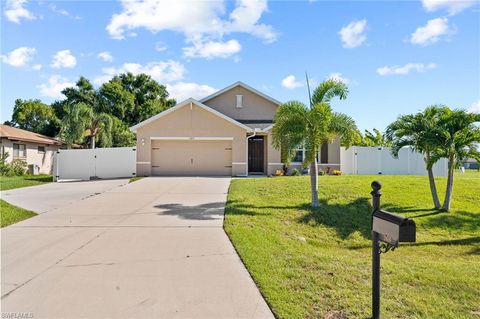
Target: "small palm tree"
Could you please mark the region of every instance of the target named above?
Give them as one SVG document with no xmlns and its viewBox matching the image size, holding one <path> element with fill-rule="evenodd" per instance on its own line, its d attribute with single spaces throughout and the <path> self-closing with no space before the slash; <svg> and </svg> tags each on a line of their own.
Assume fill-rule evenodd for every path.
<svg viewBox="0 0 480 319">
<path fill-rule="evenodd" d="M 345 83 L 337 80 L 329 79 L 320 84 L 314 91 L 310 107 L 298 101 L 290 101 L 283 104 L 279 107 L 275 116 L 275 124 L 272 132 L 273 138 L 273 146 L 278 149 L 282 149 L 282 153 L 286 156 L 283 160 L 288 163 L 293 156 L 295 149 L 304 146 L 306 151 L 303 166 L 310 166 L 310 171 L 312 202 L 313 207 L 319 207 L 318 194 L 318 176 L 317 155 L 323 143 L 331 143 L 336 137 L 340 136 L 342 145 L 349 146 L 354 138 L 357 129 L 354 120 L 345 114 L 333 112 L 330 105 L 331 100 L 335 97 L 342 99 L 346 98 L 348 94 L 348 89 Z"/>
<path fill-rule="evenodd" d="M 439 159 L 436 151 L 441 145 L 437 135 L 437 130 L 441 116 L 447 109 L 444 105 L 432 105 L 423 111 L 413 115 L 402 115 L 394 122 L 387 127 L 386 132 L 386 138 L 392 142 L 392 153 L 394 157 L 398 157 L 398 153 L 402 147 L 409 146 L 416 151 L 423 154 L 424 160 L 428 174 L 430 188 L 435 209 L 440 209 L 441 207 L 436 187 L 433 171 L 433 166 Z"/>
<path fill-rule="evenodd" d="M 107 147 L 111 146 L 112 142 L 112 134 L 113 120 L 111 116 L 106 113 L 99 113 L 95 112 L 93 108 L 86 108 L 85 117 L 85 128 L 90 139 L 90 145 L 92 149 L 95 149 L 96 139 L 99 138 L 102 146 Z"/>
<path fill-rule="evenodd" d="M 480 145 L 480 127 L 476 124 L 480 122 L 480 114 L 475 114 L 469 113 L 464 110 L 453 110 L 446 108 L 440 118 L 439 125 L 437 126 L 438 142 L 441 146 L 437 150 L 436 157 L 443 157 L 448 159 L 448 174 L 445 198 L 442 209 L 447 211 L 450 209 L 452 193 L 453 193 L 454 171 L 457 166 L 466 158 L 471 157 L 480 160 L 479 143 Z"/>
</svg>

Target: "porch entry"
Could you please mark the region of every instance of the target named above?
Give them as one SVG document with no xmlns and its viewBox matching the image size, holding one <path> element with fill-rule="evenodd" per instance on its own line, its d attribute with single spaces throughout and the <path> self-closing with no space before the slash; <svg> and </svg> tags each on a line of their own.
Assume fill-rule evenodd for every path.
<svg viewBox="0 0 480 319">
<path fill-rule="evenodd" d="M 248 139 L 248 173 L 255 174 L 264 174 L 264 136 L 256 136 Z"/>
</svg>

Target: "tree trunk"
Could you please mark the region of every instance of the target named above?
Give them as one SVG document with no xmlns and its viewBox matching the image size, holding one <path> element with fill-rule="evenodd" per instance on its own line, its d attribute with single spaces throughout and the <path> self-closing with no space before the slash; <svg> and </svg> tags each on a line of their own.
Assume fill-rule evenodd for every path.
<svg viewBox="0 0 480 319">
<path fill-rule="evenodd" d="M 311 185 L 312 203 L 312 207 L 317 207 L 319 206 L 318 193 L 318 170 L 316 157 L 313 162 L 310 165 L 310 173 Z"/>
<path fill-rule="evenodd" d="M 91 148 L 94 149 L 95 149 L 95 135 L 92 135 L 91 138 Z"/>
<path fill-rule="evenodd" d="M 455 165 L 455 158 L 456 157 L 452 156 L 449 159 L 448 167 L 448 171 L 447 186 L 446 191 L 445 198 L 442 209 L 448 211 L 449 211 L 451 203 L 451 199 L 453 191 L 453 184 Z"/>
<path fill-rule="evenodd" d="M 429 181 L 430 187 L 431 192 L 435 209 L 440 209 L 441 207 L 435 182 L 433 173 L 433 169 L 430 167 L 431 168 L 427 168 Z"/>
</svg>

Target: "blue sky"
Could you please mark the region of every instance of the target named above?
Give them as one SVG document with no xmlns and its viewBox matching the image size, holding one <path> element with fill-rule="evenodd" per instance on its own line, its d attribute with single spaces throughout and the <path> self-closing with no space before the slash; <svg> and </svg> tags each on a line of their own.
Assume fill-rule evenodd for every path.
<svg viewBox="0 0 480 319">
<path fill-rule="evenodd" d="M 51 1 L 1 0 L 1 121 L 10 120 L 15 99 L 39 98 L 48 103 L 61 98 L 60 89 L 75 82 L 81 74 L 99 85 L 121 71 L 145 72 L 167 87 L 173 96 L 180 100 L 190 96 L 199 98 L 240 80 L 281 101 L 294 100 L 308 101 L 304 78 L 305 70 L 314 84 L 332 76 L 346 82 L 351 90 L 347 101 L 333 101 L 333 109 L 352 115 L 360 129 L 384 128 L 400 114 L 415 112 L 431 104 L 441 103 L 480 112 L 480 3 L 475 0 L 361 1 L 189 1 L 134 1 L 130 2 L 104 1 Z"/>
</svg>

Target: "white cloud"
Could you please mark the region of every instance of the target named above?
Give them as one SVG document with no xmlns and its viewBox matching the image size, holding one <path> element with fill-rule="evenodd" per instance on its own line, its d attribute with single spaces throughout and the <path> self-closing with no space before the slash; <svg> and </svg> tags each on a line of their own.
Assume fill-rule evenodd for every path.
<svg viewBox="0 0 480 319">
<path fill-rule="evenodd" d="M 212 94 L 218 90 L 207 85 L 202 84 L 181 82 L 178 82 L 174 84 L 167 84 L 166 86 L 170 96 L 174 98 L 179 102 L 189 98 L 200 99 Z"/>
<path fill-rule="evenodd" d="M 155 45 L 155 50 L 159 52 L 162 52 L 167 50 L 168 48 L 168 46 L 162 42 L 160 41 L 158 41 Z"/>
<path fill-rule="evenodd" d="M 435 43 L 439 41 L 441 36 L 455 33 L 454 29 L 448 25 L 448 18 L 437 18 L 428 21 L 426 25 L 421 27 L 417 28 L 415 32 L 411 34 L 410 42 L 414 44 L 425 45 L 429 45 Z"/>
<path fill-rule="evenodd" d="M 36 49 L 35 48 L 27 47 L 20 47 L 16 49 L 15 49 L 6 55 L 1 55 L 0 57 L 3 63 L 5 63 L 15 67 L 26 67 L 28 64 L 33 58 L 36 53 Z"/>
<path fill-rule="evenodd" d="M 433 12 L 431 11 L 436 11 L 440 9 L 446 9 L 450 15 L 454 15 L 474 5 L 475 0 L 422 0 L 422 4 L 426 11 Z"/>
<path fill-rule="evenodd" d="M 427 64 L 419 63 L 409 63 L 402 66 L 385 66 L 377 69 L 377 73 L 382 76 L 387 75 L 406 75 L 410 73 L 410 71 L 414 70 L 420 73 L 421 73 L 427 70 L 436 68 L 436 64 L 432 63 Z"/>
<path fill-rule="evenodd" d="M 15 23 L 20 24 L 21 20 L 21 19 L 32 20 L 36 19 L 35 15 L 34 15 L 28 10 L 25 7 L 28 1 L 26 0 L 7 0 L 6 5 L 6 9 L 4 13 L 8 20 Z"/>
<path fill-rule="evenodd" d="M 295 76 L 293 75 L 288 75 L 288 76 L 284 78 L 281 82 L 282 86 L 289 89 L 292 89 L 303 86 L 303 84 L 302 83 L 297 81 Z"/>
<path fill-rule="evenodd" d="M 57 99 L 63 98 L 61 91 L 68 87 L 75 86 L 75 83 L 71 82 L 67 79 L 59 75 L 53 75 L 48 78 L 48 82 L 37 86 L 39 89 L 41 95 Z"/>
<path fill-rule="evenodd" d="M 344 76 L 340 73 L 332 73 L 326 78 L 329 79 L 333 79 L 333 80 L 342 82 L 346 84 L 347 84 L 351 81 L 347 78 L 343 77 Z"/>
<path fill-rule="evenodd" d="M 365 34 L 366 29 L 367 25 L 367 19 L 353 21 L 346 26 L 342 27 L 342 28 L 339 32 L 340 37 L 344 48 L 354 48 L 360 46 L 367 38 Z"/>
<path fill-rule="evenodd" d="M 480 100 L 477 101 L 473 103 L 472 104 L 468 110 L 468 112 L 472 113 L 476 113 L 480 114 Z"/>
<path fill-rule="evenodd" d="M 70 50 L 62 50 L 60 51 L 59 51 L 54 55 L 53 60 L 51 66 L 54 68 L 74 68 L 77 62 L 76 58 L 72 54 Z"/>
<path fill-rule="evenodd" d="M 113 57 L 110 52 L 106 51 L 102 51 L 104 52 L 101 52 L 96 56 L 100 59 L 106 62 L 113 62 Z"/>
<path fill-rule="evenodd" d="M 192 46 L 183 48 L 184 56 L 190 58 L 204 58 L 208 59 L 217 58 L 226 58 L 237 53 L 242 49 L 240 44 L 237 40 L 233 39 L 225 42 L 221 42 L 209 41 L 205 42 L 201 41 L 194 41 Z"/>
<path fill-rule="evenodd" d="M 268 42 L 276 41 L 277 35 L 271 26 L 259 23 L 260 18 L 267 9 L 267 0 L 237 0 L 234 8 L 226 18 L 226 6 L 224 0 L 201 1 L 179 0 L 175 1 L 155 0 L 150 1 L 134 0 L 121 0 L 122 12 L 114 14 L 106 28 L 111 37 L 117 39 L 123 39 L 128 35 L 128 31 L 139 28 L 144 28 L 154 33 L 167 30 L 178 32 L 184 35 L 187 44 L 191 44 L 195 47 L 197 43 L 207 44 L 212 43 L 222 43 L 223 36 L 236 32 L 251 34 Z M 189 51 L 192 46 L 185 49 Z"/>
<path fill-rule="evenodd" d="M 32 69 L 37 71 L 42 69 L 42 64 L 35 64 L 32 68 Z"/>
<path fill-rule="evenodd" d="M 186 73 L 186 69 L 181 63 L 171 60 L 155 62 L 150 62 L 144 65 L 136 63 L 126 63 L 117 68 L 111 67 L 102 69 L 103 74 L 95 78 L 94 83 L 99 85 L 108 81 L 114 76 L 123 73 L 129 72 L 135 75 L 142 73 L 149 75 L 154 79 L 160 83 L 176 81 L 183 79 Z"/>
</svg>

